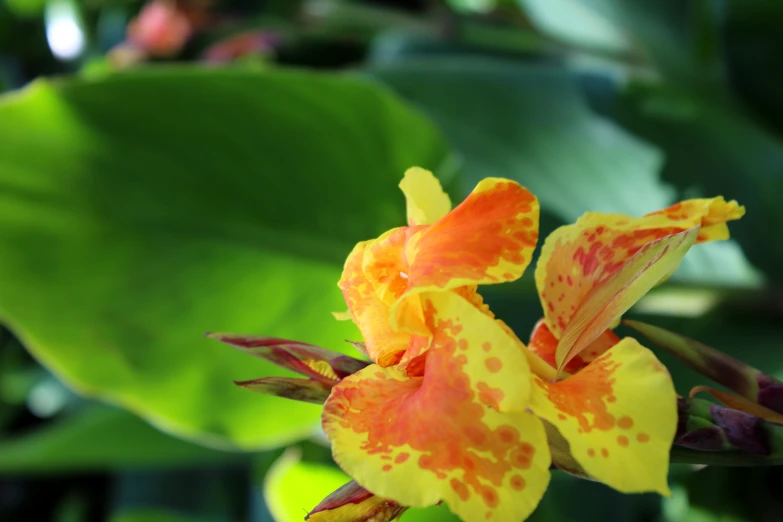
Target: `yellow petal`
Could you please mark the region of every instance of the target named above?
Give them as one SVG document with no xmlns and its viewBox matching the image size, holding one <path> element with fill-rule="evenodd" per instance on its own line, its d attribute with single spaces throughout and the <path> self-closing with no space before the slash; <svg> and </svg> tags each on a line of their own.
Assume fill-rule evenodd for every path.
<svg viewBox="0 0 783 522">
<path fill-rule="evenodd" d="M 677 427 L 676 395 L 669 373 L 650 351 L 631 338 L 625 338 L 578 373 L 562 381 L 551 383 L 535 378 L 531 407 L 535 414 L 552 423 L 569 443 L 571 454 L 590 476 L 624 493 L 655 491 L 668 496 L 667 475 L 670 449 Z"/>
<path fill-rule="evenodd" d="M 727 221 L 738 219 L 744 214 L 744 208 L 733 201 L 727 203 L 722 197 L 709 199 L 688 200 L 640 218 L 635 218 L 618 214 L 586 213 L 574 224 L 558 228 L 546 239 L 535 272 L 536 282 L 548 325 L 554 335 L 559 338 L 588 292 L 639 250 L 645 243 L 701 225 L 699 234 L 696 239 L 697 243 L 728 238 Z"/>
<path fill-rule="evenodd" d="M 451 208 L 451 203 L 448 195 L 444 192 L 440 183 L 430 171 L 417 167 L 412 167 L 406 171 L 403 179 L 399 185 L 406 197 L 407 215 L 409 225 L 427 225 L 433 223 L 447 214 Z"/>
<path fill-rule="evenodd" d="M 407 348 L 410 340 L 410 335 L 392 330 L 389 320 L 389 307 L 379 298 L 373 285 L 366 277 L 362 268 L 366 249 L 371 245 L 372 241 L 358 243 L 347 259 L 338 285 L 342 292 L 350 313 L 363 336 L 368 355 L 373 361 L 385 366 L 397 363 Z"/>
<path fill-rule="evenodd" d="M 729 239 L 728 221 L 740 219 L 745 213 L 745 208 L 733 200 L 728 202 L 722 197 L 686 200 L 659 211 L 648 214 L 642 219 L 646 219 L 650 225 L 661 227 L 675 226 L 681 229 L 693 227 L 700 224 L 701 230 L 696 243 Z"/>
<path fill-rule="evenodd" d="M 561 335 L 556 354 L 556 362 L 559 370 L 607 330 L 616 326 L 621 316 L 662 279 L 673 272 L 679 265 L 682 259 L 697 238 L 699 227 L 691 229 L 664 237 L 644 245 L 631 257 L 625 261 L 610 274 L 593 287 L 580 303 Z"/>
<path fill-rule="evenodd" d="M 332 444 L 335 461 L 361 485 L 376 494 L 406 506 L 425 507 L 444 500 L 453 512 L 465 520 L 493 520 L 501 522 L 524 519 L 534 510 L 548 483 L 550 458 L 544 430 L 540 421 L 524 410 L 528 401 L 520 404 L 530 379 L 524 356 L 496 323 L 460 297 L 450 292 L 424 295 L 428 321 L 433 331 L 433 344 L 427 356 L 423 377 L 409 377 L 397 368 L 373 365 L 345 379 L 335 386 L 324 408 L 323 427 Z"/>
</svg>

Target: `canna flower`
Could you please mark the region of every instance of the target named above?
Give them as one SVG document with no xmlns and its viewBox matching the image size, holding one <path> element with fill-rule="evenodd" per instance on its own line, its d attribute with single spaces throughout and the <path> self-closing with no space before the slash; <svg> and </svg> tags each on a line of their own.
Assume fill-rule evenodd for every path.
<svg viewBox="0 0 783 522">
<path fill-rule="evenodd" d="M 534 327 L 529 348 L 558 371 L 573 374 L 562 380 L 547 382 L 535 375 L 530 409 L 551 424 L 570 446 L 562 455 L 563 468 L 590 476 L 622 492 L 655 491 L 668 494 L 666 479 L 669 451 L 677 429 L 677 397 L 667 371 L 650 351 L 631 338 L 620 339 L 612 331 L 623 314 L 650 289 L 673 272 L 689 248 L 695 243 L 728 238 L 727 221 L 740 218 L 745 210 L 736 203 L 716 198 L 686 201 L 640 218 L 612 214 L 586 213 L 575 224 L 559 228 L 547 238 L 536 268 L 536 283 L 544 310 L 544 318 Z"/>
<path fill-rule="evenodd" d="M 527 410 L 531 388 L 531 372 L 520 343 L 503 323 L 496 320 L 476 292 L 477 285 L 499 283 L 519 278 L 529 263 L 537 239 L 538 205 L 532 194 L 511 180 L 484 179 L 460 205 L 450 211 L 450 202 L 435 178 L 423 169 L 410 169 L 400 185 L 407 198 L 409 226 L 391 230 L 374 240 L 359 243 L 347 259 L 340 284 L 351 316 L 364 337 L 366 352 L 375 363 L 337 382 L 323 408 L 323 428 L 331 442 L 334 459 L 359 485 L 378 496 L 407 507 L 424 507 L 444 502 L 463 520 L 523 521 L 535 508 L 548 485 L 550 458 L 544 426 Z M 323 510 L 317 520 L 331 520 Z"/>
</svg>

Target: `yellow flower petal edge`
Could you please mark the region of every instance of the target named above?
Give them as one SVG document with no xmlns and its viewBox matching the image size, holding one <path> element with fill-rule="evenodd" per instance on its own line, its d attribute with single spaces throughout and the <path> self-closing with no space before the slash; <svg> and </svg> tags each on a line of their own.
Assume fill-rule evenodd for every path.
<svg viewBox="0 0 783 522">
<path fill-rule="evenodd" d="M 535 273 L 536 283 L 548 325 L 554 335 L 559 339 L 576 310 L 590 291 L 647 243 L 666 236 L 699 226 L 701 227 L 695 243 L 700 243 L 728 238 L 728 228 L 726 222 L 739 219 L 746 210 L 734 201 L 726 202 L 721 196 L 716 198 L 687 200 L 639 218 L 618 214 L 586 213 L 573 224 L 558 228 L 545 240 Z"/>
<path fill-rule="evenodd" d="M 408 169 L 399 185 L 406 198 L 408 224 L 412 226 L 419 225 L 429 225 L 446 215 L 451 209 L 451 202 L 449 197 L 442 188 L 440 183 L 431 172 L 419 167 L 413 167 Z"/>
<path fill-rule="evenodd" d="M 550 383 L 535 377 L 531 406 L 534 413 L 550 422 L 569 443 L 572 456 L 590 476 L 624 493 L 648 492 L 653 491 L 668 496 L 667 474 L 669 462 L 669 453 L 677 427 L 677 397 L 669 373 L 650 351 L 631 338 L 625 338 L 576 374 L 561 381 Z"/>
<path fill-rule="evenodd" d="M 499 521 L 523 520 L 534 510 L 548 484 L 550 457 L 543 425 L 537 418 L 524 410 L 527 405 L 526 392 L 514 399 L 531 381 L 524 355 L 498 324 L 454 293 L 432 293 L 423 295 L 429 323 L 433 329 L 433 342 L 422 377 L 411 377 L 394 367 L 370 366 L 345 379 L 335 386 L 323 409 L 323 427 L 332 444 L 334 460 L 360 484 L 371 492 L 406 506 L 423 507 L 445 501 L 453 512 L 466 521 L 494 520 Z"/>
</svg>

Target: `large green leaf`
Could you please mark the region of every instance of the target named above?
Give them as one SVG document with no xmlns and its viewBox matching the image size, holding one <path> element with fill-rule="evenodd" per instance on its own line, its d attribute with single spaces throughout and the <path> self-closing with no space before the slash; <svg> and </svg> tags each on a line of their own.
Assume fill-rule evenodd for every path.
<svg viewBox="0 0 783 522">
<path fill-rule="evenodd" d="M 49 425 L 27 434 L 3 440 L 0 446 L 0 474 L 6 474 L 67 472 L 101 469 L 167 467 L 211 463 L 240 461 L 241 455 L 209 449 L 166 435 L 132 414 L 117 408 L 97 405 L 85 408 Z"/>
<path fill-rule="evenodd" d="M 209 443 L 256 448 L 289 441 L 309 433 L 319 414 L 318 407 L 258 395 L 235 387 L 231 382 L 279 373 L 272 366 L 202 337 L 205 331 L 233 331 L 288 337 L 338 349 L 359 335 L 349 323 L 335 321 L 329 312 L 345 309 L 336 285 L 342 262 L 355 242 L 404 223 L 404 201 L 396 186 L 405 168 L 414 164 L 437 169 L 447 153 L 436 127 L 379 86 L 359 78 L 290 71 L 254 71 L 175 68 L 142 71 L 89 81 L 40 82 L 0 103 L 0 306 L 0 316 L 41 362 L 76 389 L 123 405 L 168 430 Z"/>
</svg>

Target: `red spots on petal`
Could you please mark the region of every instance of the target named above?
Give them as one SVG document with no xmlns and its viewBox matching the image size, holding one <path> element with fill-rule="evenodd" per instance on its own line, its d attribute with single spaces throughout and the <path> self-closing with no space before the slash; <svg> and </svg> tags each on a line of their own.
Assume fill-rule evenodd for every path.
<svg viewBox="0 0 783 522">
<path fill-rule="evenodd" d="M 510 481 L 510 484 L 513 489 L 517 491 L 521 491 L 525 489 L 526 485 L 524 478 L 519 475 L 513 475 Z"/>
<path fill-rule="evenodd" d="M 492 357 L 485 360 L 485 364 L 487 368 L 490 372 L 497 373 L 502 369 L 503 365 L 502 361 L 496 357 Z"/>
<path fill-rule="evenodd" d="M 618 427 L 622 429 L 627 430 L 632 428 L 634 424 L 633 419 L 627 416 L 625 416 L 618 419 L 617 423 Z"/>
<path fill-rule="evenodd" d="M 491 350 L 492 348 L 491 343 L 487 342 L 483 342 L 482 347 L 483 351 L 487 352 Z"/>
<path fill-rule="evenodd" d="M 401 464 L 408 460 L 410 456 L 410 454 L 406 452 L 401 452 L 403 453 L 398 454 L 396 458 L 394 459 L 394 463 Z"/>
<path fill-rule="evenodd" d="M 573 280 L 571 276 L 569 274 L 566 279 L 568 287 L 569 286 L 573 286 Z"/>
<path fill-rule="evenodd" d="M 595 450 L 593 448 L 589 448 L 587 451 L 588 456 L 593 457 L 595 456 Z"/>
<path fill-rule="evenodd" d="M 387 472 L 393 469 L 391 465 L 387 464 L 388 465 L 384 465 L 382 468 L 383 471 Z"/>
<path fill-rule="evenodd" d="M 601 453 L 604 458 L 608 458 L 609 454 L 609 452 L 607 448 L 602 448 L 601 451 Z"/>
<path fill-rule="evenodd" d="M 468 349 L 468 343 L 466 339 L 462 338 L 460 338 L 457 344 L 460 350 L 464 351 Z"/>
<path fill-rule="evenodd" d="M 599 357 L 578 373 L 559 382 L 547 383 L 536 380 L 537 384 L 545 393 L 557 410 L 566 415 L 576 418 L 582 432 L 588 433 L 593 430 L 606 431 L 614 428 L 616 424 L 616 418 L 608 410 L 607 404 L 612 396 L 614 381 L 613 376 L 620 364 L 606 357 Z"/>
<path fill-rule="evenodd" d="M 479 391 L 478 395 L 478 399 L 480 402 L 489 406 L 496 410 L 499 410 L 499 405 L 505 396 L 505 394 L 500 388 L 493 388 L 484 382 L 480 382 L 476 385 Z"/>
<path fill-rule="evenodd" d="M 554 304 L 553 302 L 549 302 L 548 305 L 547 305 L 550 311 L 554 312 L 555 309 Z"/>
<path fill-rule="evenodd" d="M 644 433 L 639 433 L 636 438 L 638 442 L 643 443 L 644 443 L 648 442 L 650 438 L 648 434 Z"/>
<path fill-rule="evenodd" d="M 507 445 L 514 444 L 519 440 L 519 431 L 511 426 L 503 425 L 498 428 L 496 432 L 499 440 L 503 443 Z"/>
<path fill-rule="evenodd" d="M 453 490 L 457 493 L 461 500 L 466 501 L 470 498 L 470 493 L 466 485 L 462 482 L 454 478 L 450 479 L 450 485 Z"/>
<path fill-rule="evenodd" d="M 621 446 L 626 448 L 629 444 L 629 440 L 626 436 L 622 435 L 621 435 L 617 437 L 617 443 Z"/>
<path fill-rule="evenodd" d="M 562 420 L 566 420 L 567 418 L 567 416 L 561 413 L 559 413 L 558 416 L 559 419 Z"/>
<path fill-rule="evenodd" d="M 499 497 L 496 490 L 490 486 L 486 486 L 481 489 L 481 495 L 482 499 L 487 506 L 491 508 L 496 507 L 499 503 Z"/>
<path fill-rule="evenodd" d="M 529 469 L 532 463 L 532 455 L 524 452 L 520 449 L 516 449 L 511 455 L 511 459 L 512 465 L 516 468 L 525 469 Z"/>
</svg>

